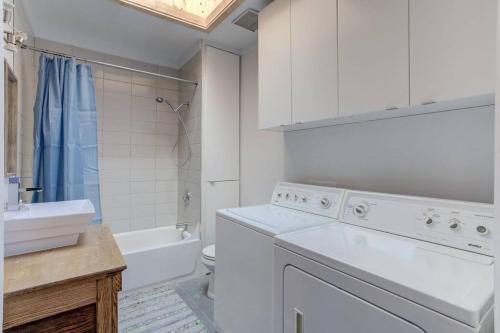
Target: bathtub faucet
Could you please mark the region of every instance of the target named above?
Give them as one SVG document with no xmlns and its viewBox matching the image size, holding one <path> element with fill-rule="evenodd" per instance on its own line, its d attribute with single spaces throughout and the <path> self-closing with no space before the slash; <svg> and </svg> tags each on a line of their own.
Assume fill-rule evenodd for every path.
<svg viewBox="0 0 500 333">
<path fill-rule="evenodd" d="M 181 230 L 186 231 L 188 227 L 188 223 L 186 222 L 182 222 L 184 223 L 177 223 L 176 225 L 176 229 L 180 229 Z"/>
<path fill-rule="evenodd" d="M 187 189 L 182 197 L 183 203 L 184 201 L 184 206 L 188 206 L 190 204 L 191 198 L 191 194 Z"/>
</svg>

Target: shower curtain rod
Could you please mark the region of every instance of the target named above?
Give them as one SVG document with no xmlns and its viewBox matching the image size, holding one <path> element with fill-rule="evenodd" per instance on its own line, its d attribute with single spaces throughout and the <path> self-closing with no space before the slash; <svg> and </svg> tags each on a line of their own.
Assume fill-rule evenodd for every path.
<svg viewBox="0 0 500 333">
<path fill-rule="evenodd" d="M 20 47 L 23 49 L 28 49 L 37 52 L 59 56 L 69 58 L 74 58 L 79 61 L 91 63 L 113 68 L 121 69 L 143 74 L 158 77 L 174 80 L 184 83 L 191 84 L 197 86 L 199 82 L 189 80 L 167 75 L 146 71 L 141 70 L 123 66 L 113 64 L 99 61 L 93 60 L 77 57 L 62 53 L 56 52 L 51 51 L 30 46 L 25 44 L 21 44 Z"/>
</svg>

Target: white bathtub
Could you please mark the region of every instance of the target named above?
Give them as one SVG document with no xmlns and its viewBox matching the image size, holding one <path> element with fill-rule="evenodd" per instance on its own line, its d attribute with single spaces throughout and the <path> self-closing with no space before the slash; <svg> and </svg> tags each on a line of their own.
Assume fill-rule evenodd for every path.
<svg viewBox="0 0 500 333">
<path fill-rule="evenodd" d="M 188 275 L 195 271 L 197 262 L 199 258 L 201 249 L 201 243 L 198 237 L 194 237 L 189 233 L 178 230 L 173 226 L 115 234 L 114 236 L 123 255 L 127 264 L 127 268 L 123 273 L 123 290 L 128 290 L 163 281 L 167 281 Z"/>
</svg>

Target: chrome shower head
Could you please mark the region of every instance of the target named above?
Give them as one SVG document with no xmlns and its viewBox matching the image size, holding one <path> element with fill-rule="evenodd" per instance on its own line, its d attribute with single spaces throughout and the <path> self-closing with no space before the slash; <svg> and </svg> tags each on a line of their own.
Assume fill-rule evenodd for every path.
<svg viewBox="0 0 500 333">
<path fill-rule="evenodd" d="M 162 97 L 156 97 L 156 102 L 159 103 L 165 103 L 171 108 L 174 113 L 176 113 L 184 106 L 189 107 L 190 104 L 188 103 L 183 103 L 179 105 L 176 107 L 173 106 L 166 98 Z"/>
</svg>

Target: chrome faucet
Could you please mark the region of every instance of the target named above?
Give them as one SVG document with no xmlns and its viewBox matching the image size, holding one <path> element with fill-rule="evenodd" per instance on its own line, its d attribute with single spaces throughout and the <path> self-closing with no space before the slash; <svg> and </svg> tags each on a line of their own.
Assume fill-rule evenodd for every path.
<svg viewBox="0 0 500 333">
<path fill-rule="evenodd" d="M 176 223 L 176 229 L 183 230 L 183 231 L 187 231 L 188 225 L 187 221 L 182 223 Z"/>
<path fill-rule="evenodd" d="M 40 192 L 44 190 L 40 187 L 20 188 L 21 182 L 21 177 L 17 176 L 12 176 L 8 178 L 8 185 L 7 196 L 6 211 L 17 211 L 21 207 L 20 194 L 22 192 L 33 192 L 31 191 Z"/>
<path fill-rule="evenodd" d="M 184 201 L 184 206 L 188 206 L 190 204 L 191 198 L 191 193 L 187 190 L 186 190 L 183 195 L 182 197 L 183 203 Z"/>
</svg>

